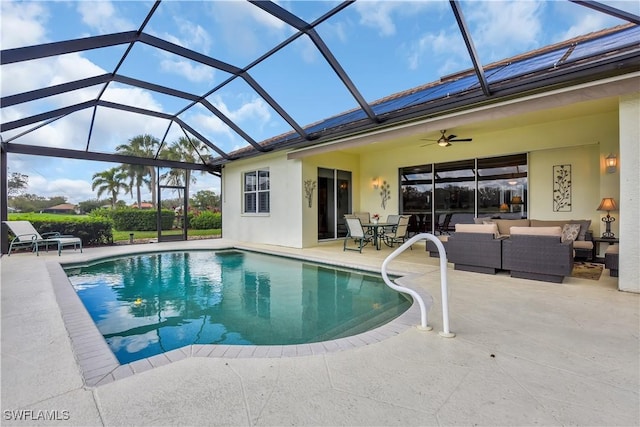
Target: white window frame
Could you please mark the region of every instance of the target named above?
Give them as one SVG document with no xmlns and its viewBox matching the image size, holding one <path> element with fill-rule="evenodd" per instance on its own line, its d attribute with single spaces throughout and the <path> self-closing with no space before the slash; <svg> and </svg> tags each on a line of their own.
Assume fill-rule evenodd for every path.
<svg viewBox="0 0 640 427">
<path fill-rule="evenodd" d="M 270 187 L 270 170 L 266 168 L 265 168 L 243 172 L 242 177 L 242 214 L 252 216 L 262 216 L 269 215 L 271 206 Z M 261 204 L 260 199 L 260 194 L 267 194 L 268 207 L 265 211 L 260 211 Z M 254 202 L 255 210 L 248 210 L 247 201 L 247 195 L 254 194 Z M 255 178 L 255 186 L 251 189 L 247 189 L 247 176 L 252 174 Z M 262 175 L 266 174 L 266 188 L 260 188 L 260 177 Z"/>
</svg>

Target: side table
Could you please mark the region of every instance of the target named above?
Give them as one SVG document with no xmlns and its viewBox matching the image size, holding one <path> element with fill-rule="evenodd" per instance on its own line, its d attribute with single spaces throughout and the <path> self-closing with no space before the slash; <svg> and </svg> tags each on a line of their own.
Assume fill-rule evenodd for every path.
<svg viewBox="0 0 640 427">
<path fill-rule="evenodd" d="M 592 262 L 600 263 L 604 263 L 604 257 L 598 257 L 599 251 L 599 247 L 600 243 L 607 243 L 610 245 L 615 243 L 619 243 L 619 238 L 610 238 L 596 237 L 591 238 L 593 242 L 592 257 Z"/>
</svg>

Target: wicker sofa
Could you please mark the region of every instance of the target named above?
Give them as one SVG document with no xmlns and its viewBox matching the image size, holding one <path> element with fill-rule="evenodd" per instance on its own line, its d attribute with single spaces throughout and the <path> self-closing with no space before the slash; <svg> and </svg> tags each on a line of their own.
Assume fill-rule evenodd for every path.
<svg viewBox="0 0 640 427">
<path fill-rule="evenodd" d="M 510 237 L 503 241 L 502 264 L 504 269 L 510 271 L 511 276 L 521 278 L 558 283 L 562 282 L 565 276 L 570 276 L 573 268 L 573 241 L 569 240 L 562 242 L 562 229 L 558 226 L 555 227 L 512 227 Z"/>
<path fill-rule="evenodd" d="M 499 220 L 475 219 L 476 224 L 456 224 L 456 231 L 451 235 L 439 237 L 447 252 L 448 261 L 454 263 L 454 269 L 493 274 L 500 270 L 511 270 L 511 276 L 560 283 L 572 272 L 574 257 L 591 259 L 593 243 L 589 229 L 591 220 L 544 221 L 540 220 Z M 437 247 L 429 240 L 425 246 L 431 257 L 439 257 Z M 562 233 L 564 228 L 572 228 L 573 236 L 563 243 Z M 579 226 L 565 227 L 565 224 L 579 224 Z M 512 238 L 513 229 L 518 237 Z M 481 227 L 493 227 L 490 231 Z"/>
<path fill-rule="evenodd" d="M 574 250 L 574 257 L 580 259 L 591 260 L 593 251 L 592 233 L 589 229 L 591 225 L 591 220 L 580 219 L 576 220 L 547 220 L 525 219 L 501 219 L 483 218 L 474 218 L 474 222 L 478 224 L 489 223 L 495 223 L 498 227 L 499 232 L 501 236 L 509 236 L 511 227 L 560 227 L 564 229 L 567 224 L 579 224 L 580 226 L 577 237 L 575 238 L 573 246 Z"/>
<path fill-rule="evenodd" d="M 448 236 L 445 248 L 446 248 L 448 261 L 454 263 L 455 270 L 460 270 L 492 274 L 495 274 L 502 269 L 502 242 L 504 238 L 498 236 L 498 230 L 496 224 L 455 224 L 455 234 Z"/>
</svg>

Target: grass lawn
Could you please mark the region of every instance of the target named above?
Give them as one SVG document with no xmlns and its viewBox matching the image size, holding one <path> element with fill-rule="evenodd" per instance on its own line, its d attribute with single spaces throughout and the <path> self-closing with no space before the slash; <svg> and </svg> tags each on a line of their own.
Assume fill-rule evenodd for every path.
<svg viewBox="0 0 640 427">
<path fill-rule="evenodd" d="M 54 222 L 67 220 L 72 221 L 85 217 L 85 215 L 44 214 L 42 213 L 12 213 L 8 215 L 8 220 L 25 220 L 29 221 L 36 220 L 46 220 Z M 129 241 L 130 237 L 130 233 L 134 233 L 134 239 L 150 239 L 157 238 L 157 231 L 121 231 L 113 229 L 112 232 L 114 242 L 123 241 Z M 209 229 L 203 230 L 187 229 L 187 237 L 196 237 L 217 236 L 221 235 L 221 229 Z M 162 235 L 174 235 L 181 234 L 182 230 L 163 230 Z"/>
<path fill-rule="evenodd" d="M 151 239 L 159 237 L 157 231 L 121 231 L 113 230 L 113 242 L 122 241 L 128 241 L 130 238 L 130 233 L 134 233 L 134 239 Z M 201 237 L 204 236 L 219 236 L 221 233 L 221 229 L 210 229 L 202 230 L 188 229 L 187 232 L 188 237 L 197 236 Z M 182 230 L 175 229 L 177 230 L 166 230 L 161 233 L 164 235 L 182 234 Z"/>
</svg>

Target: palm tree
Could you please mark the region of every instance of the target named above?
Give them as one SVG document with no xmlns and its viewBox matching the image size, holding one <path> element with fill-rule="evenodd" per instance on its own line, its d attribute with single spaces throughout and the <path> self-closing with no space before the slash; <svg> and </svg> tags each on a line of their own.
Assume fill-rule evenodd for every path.
<svg viewBox="0 0 640 427">
<path fill-rule="evenodd" d="M 115 167 L 105 171 L 96 173 L 92 177 L 93 182 L 92 185 L 92 190 L 98 190 L 97 197 L 100 198 L 105 191 L 111 195 L 111 206 L 115 209 L 118 194 L 122 191 L 128 192 L 130 188 L 128 184 L 124 181 L 129 177 L 120 168 Z"/>
<path fill-rule="evenodd" d="M 166 159 L 186 162 L 191 163 L 196 163 L 200 157 L 209 153 L 209 147 L 197 139 L 191 139 L 186 137 L 182 137 L 173 143 L 167 149 L 163 150 L 162 157 Z M 192 175 L 191 170 L 187 170 L 171 169 L 170 171 L 162 175 L 161 178 L 166 180 L 168 185 L 180 186 L 184 184 L 186 188 L 187 195 L 189 184 L 197 181 L 196 177 Z M 182 196 L 179 193 L 179 198 Z"/>
<path fill-rule="evenodd" d="M 133 189 L 135 187 L 137 191 L 137 204 L 140 208 L 142 201 L 141 194 L 141 187 L 148 184 L 152 197 L 152 205 L 156 207 L 156 177 L 155 168 L 151 166 L 132 164 L 123 164 L 121 167 L 130 179 L 129 186 L 132 197 Z M 138 157 L 152 158 L 160 145 L 160 142 L 153 136 L 146 134 L 144 135 L 139 135 L 129 140 L 127 144 L 122 144 L 116 147 L 116 151 L 120 154 Z"/>
</svg>

